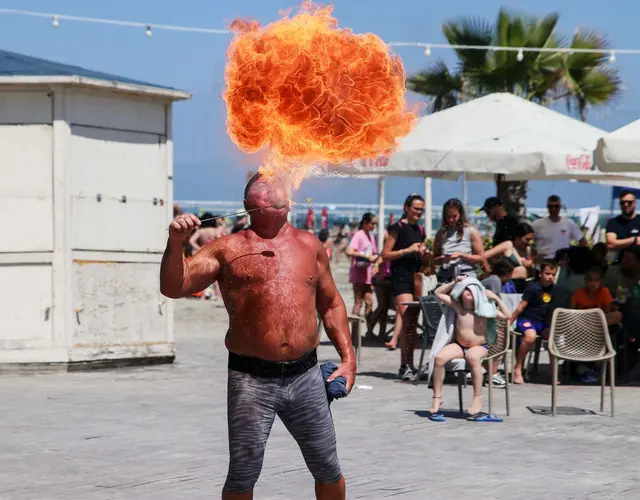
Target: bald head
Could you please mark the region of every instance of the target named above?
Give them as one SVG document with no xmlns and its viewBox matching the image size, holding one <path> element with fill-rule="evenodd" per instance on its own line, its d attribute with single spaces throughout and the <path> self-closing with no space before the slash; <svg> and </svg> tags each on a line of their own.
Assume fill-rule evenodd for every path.
<svg viewBox="0 0 640 500">
<path fill-rule="evenodd" d="M 244 194 L 244 200 L 247 200 L 252 187 L 256 182 L 262 178 L 263 178 L 263 174 L 259 172 L 258 172 L 252 176 L 247 183 L 245 187 Z"/>
<path fill-rule="evenodd" d="M 257 173 L 250 178 L 245 187 L 244 196 L 245 207 L 248 209 L 265 208 L 270 207 L 277 209 L 282 209 L 289 206 L 288 195 L 285 182 L 278 178 L 267 176 L 261 173 Z"/>
</svg>

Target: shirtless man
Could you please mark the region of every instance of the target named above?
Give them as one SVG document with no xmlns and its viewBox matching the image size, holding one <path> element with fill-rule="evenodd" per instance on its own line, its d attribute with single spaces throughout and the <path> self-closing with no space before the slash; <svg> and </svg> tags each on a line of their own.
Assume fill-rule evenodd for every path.
<svg viewBox="0 0 640 500">
<path fill-rule="evenodd" d="M 308 468 L 315 479 L 316 499 L 335 500 L 345 499 L 345 485 L 336 450 L 336 438 L 321 370 L 317 364 L 316 349 L 319 343 L 316 310 L 323 321 L 325 331 L 341 357 L 342 363 L 329 379 L 344 376 L 350 392 L 355 380 L 356 366 L 345 306 L 331 275 L 327 253 L 315 235 L 293 228 L 287 221 L 289 202 L 284 184 L 277 181 L 270 182 L 256 173 L 245 187 L 244 204 L 246 209 L 262 208 L 252 212 L 250 228 L 212 241 L 187 264 L 181 255 L 182 243 L 200 223 L 191 213 L 179 216 L 170 224 L 169 237 L 161 268 L 161 293 L 170 298 L 185 297 L 218 281 L 230 321 L 225 341 L 229 356 L 227 401 L 230 461 L 227 479 L 222 492 L 222 500 L 253 499 L 253 489 L 261 471 L 265 447 L 276 413 L 298 443 Z"/>
<path fill-rule="evenodd" d="M 488 346 L 486 337 L 487 327 L 487 318 L 479 316 L 474 313 L 475 307 L 473 294 L 468 288 L 463 291 L 459 301 L 453 299 L 450 294 L 456 284 L 468 277 L 459 275 L 455 281 L 442 286 L 435 290 L 435 295 L 442 304 L 453 308 L 456 313 L 456 321 L 453 341 L 447 345 L 436 355 L 433 378 L 433 388 L 434 392 L 432 414 L 437 414 L 441 404 L 441 396 L 445 373 L 445 365 L 454 359 L 466 359 L 471 372 L 474 392 L 472 405 L 467 412 L 471 415 L 478 414 L 482 407 L 482 396 L 483 374 L 482 359 L 487 356 Z M 497 318 L 506 319 L 510 317 L 510 311 L 497 295 L 486 289 L 486 295 L 489 300 L 495 301 L 498 307 Z"/>
</svg>

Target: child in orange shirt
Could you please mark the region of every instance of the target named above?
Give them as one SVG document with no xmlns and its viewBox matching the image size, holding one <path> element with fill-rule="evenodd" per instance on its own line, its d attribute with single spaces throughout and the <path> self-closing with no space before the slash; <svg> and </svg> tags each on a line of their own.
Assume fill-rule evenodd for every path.
<svg viewBox="0 0 640 500">
<path fill-rule="evenodd" d="M 602 286 L 603 270 L 599 267 L 594 267 L 587 272 L 585 280 L 586 282 L 585 287 L 577 289 L 571 298 L 572 307 L 576 309 L 600 309 L 604 311 L 608 326 L 620 323 L 622 318 L 620 311 L 612 311 L 613 298 L 608 288 Z M 587 365 L 582 364 L 577 367 L 577 371 L 580 376 L 581 383 L 594 383 L 598 381 L 600 376 L 597 370 Z"/>
<path fill-rule="evenodd" d="M 585 287 L 577 289 L 571 298 L 572 307 L 576 309 L 601 309 L 605 314 L 608 325 L 614 325 L 621 322 L 621 312 L 612 310 L 613 297 L 607 287 L 602 286 L 603 270 L 597 266 L 587 271 Z"/>
</svg>

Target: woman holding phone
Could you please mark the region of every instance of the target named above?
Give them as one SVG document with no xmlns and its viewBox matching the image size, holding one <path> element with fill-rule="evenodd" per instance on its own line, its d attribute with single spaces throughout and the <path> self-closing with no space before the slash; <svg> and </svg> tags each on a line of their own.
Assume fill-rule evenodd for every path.
<svg viewBox="0 0 640 500">
<path fill-rule="evenodd" d="M 437 275 L 439 284 L 451 283 L 459 276 L 477 277 L 476 266 L 481 265 L 487 273 L 491 272 L 486 258 L 481 235 L 477 229 L 468 223 L 463 205 L 458 199 L 453 198 L 447 201 L 443 206 L 442 226 L 436 235 L 434 242 L 434 255 L 436 264 L 441 264 Z"/>
</svg>

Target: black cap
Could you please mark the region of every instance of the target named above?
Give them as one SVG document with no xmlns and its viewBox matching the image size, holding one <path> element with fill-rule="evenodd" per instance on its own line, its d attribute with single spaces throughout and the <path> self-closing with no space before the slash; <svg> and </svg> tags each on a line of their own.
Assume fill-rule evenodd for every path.
<svg viewBox="0 0 640 500">
<path fill-rule="evenodd" d="M 497 207 L 502 207 L 503 203 L 499 198 L 495 197 L 490 197 L 485 200 L 484 204 L 481 209 L 482 211 L 489 212 L 494 208 Z"/>
</svg>

